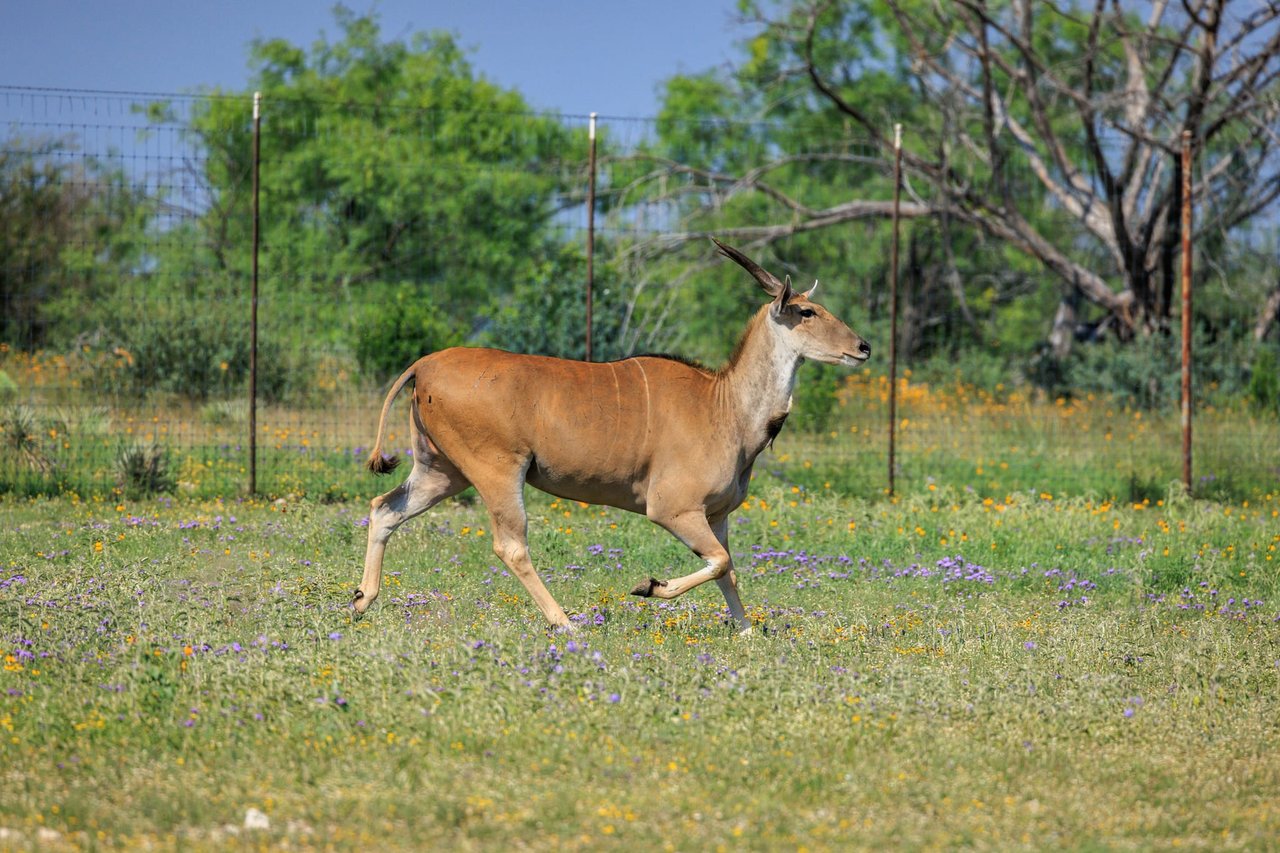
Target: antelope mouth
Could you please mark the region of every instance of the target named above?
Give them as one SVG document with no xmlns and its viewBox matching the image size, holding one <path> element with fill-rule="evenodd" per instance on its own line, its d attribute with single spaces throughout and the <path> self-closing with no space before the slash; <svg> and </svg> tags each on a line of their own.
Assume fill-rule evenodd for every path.
<svg viewBox="0 0 1280 853">
<path fill-rule="evenodd" d="M 869 359 L 870 355 L 869 351 L 864 353 L 843 353 L 840 358 L 840 363 L 846 366 L 856 366 L 864 362 Z"/>
</svg>

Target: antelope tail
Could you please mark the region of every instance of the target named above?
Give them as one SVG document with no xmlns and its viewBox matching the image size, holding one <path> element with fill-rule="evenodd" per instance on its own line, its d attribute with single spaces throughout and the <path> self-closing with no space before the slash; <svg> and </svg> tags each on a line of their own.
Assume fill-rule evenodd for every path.
<svg viewBox="0 0 1280 853">
<path fill-rule="evenodd" d="M 385 433 L 387 417 L 394 400 L 407 383 L 414 377 L 417 365 L 416 361 L 396 380 L 390 389 L 386 398 L 381 412 L 375 444 L 366 463 L 367 468 L 374 473 L 380 475 L 390 473 L 399 465 L 399 457 L 394 455 L 388 457 L 383 455 L 382 450 L 383 437 Z"/>
</svg>

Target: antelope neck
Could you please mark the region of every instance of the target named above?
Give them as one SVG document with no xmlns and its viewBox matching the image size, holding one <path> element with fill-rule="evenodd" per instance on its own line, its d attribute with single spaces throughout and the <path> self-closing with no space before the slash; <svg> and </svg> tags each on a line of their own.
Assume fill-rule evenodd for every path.
<svg viewBox="0 0 1280 853">
<path fill-rule="evenodd" d="M 801 359 L 799 353 L 785 343 L 770 324 L 767 304 L 753 318 L 728 365 L 721 372 L 719 378 L 727 401 L 743 424 L 760 430 L 789 412 L 796 374 Z"/>
</svg>

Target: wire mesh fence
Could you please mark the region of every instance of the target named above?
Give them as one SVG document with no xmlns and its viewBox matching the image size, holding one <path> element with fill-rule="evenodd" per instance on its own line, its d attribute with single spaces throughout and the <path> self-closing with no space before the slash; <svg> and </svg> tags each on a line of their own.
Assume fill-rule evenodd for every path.
<svg viewBox="0 0 1280 853">
<path fill-rule="evenodd" d="M 582 356 L 588 180 L 587 116 L 429 110 L 392 105 L 267 101 L 260 136 L 259 326 L 254 419 L 249 398 L 253 173 L 251 104 L 245 97 L 51 91 L 0 88 L 0 186 L 4 207 L 0 341 L 0 492 L 93 495 L 146 490 L 230 497 L 247 493 L 255 443 L 258 492 L 342 499 L 378 488 L 361 470 L 386 384 L 416 356 L 443 346 L 480 343 L 572 357 Z M 1042 400 L 1024 384 L 976 376 L 995 362 L 965 356 L 950 370 L 936 366 L 957 346 L 934 346 L 931 370 L 899 379 L 899 489 L 971 488 L 988 494 L 1100 489 L 1137 498 L 1162 493 L 1180 466 L 1176 409 L 1130 407 L 1089 393 Z M 713 215 L 739 191 L 708 169 L 683 168 L 651 153 L 657 121 L 603 117 L 595 229 L 598 261 L 593 348 L 598 358 L 689 347 L 709 362 L 723 357 L 759 300 L 749 289 L 720 284 L 702 233 L 727 224 Z M 795 419 L 757 469 L 802 488 L 879 494 L 885 485 L 887 383 L 879 366 L 848 376 L 802 371 Z M 1280 484 L 1280 443 L 1273 417 L 1235 411 L 1208 421 L 1197 436 L 1202 478 L 1238 479 L 1247 465 L 1251 489 Z M 956 306 L 929 273 L 935 245 L 904 244 L 904 353 L 923 352 L 910 337 L 968 342 L 969 312 L 995 311 L 993 304 Z M 879 272 L 823 284 L 822 300 L 868 338 L 878 355 L 887 351 L 887 289 Z M 1045 271 L 1010 266 L 1001 247 L 956 237 L 949 250 L 984 256 L 985 292 L 1029 301 L 1025 322 L 1040 322 Z M 844 145 L 842 167 L 888 177 L 891 160 L 868 146 Z M 769 144 L 750 127 L 724 126 L 740 157 L 765 156 Z M 865 252 L 888 254 L 884 221 L 845 225 L 865 235 Z M 408 446 L 407 422 L 398 420 L 390 446 Z M 705 214 L 694 226 L 684 212 L 691 198 Z"/>
</svg>

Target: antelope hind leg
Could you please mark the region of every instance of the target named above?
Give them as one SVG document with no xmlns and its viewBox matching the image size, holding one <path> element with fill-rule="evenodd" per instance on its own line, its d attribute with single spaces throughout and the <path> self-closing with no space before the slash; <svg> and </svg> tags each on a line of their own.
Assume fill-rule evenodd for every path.
<svg viewBox="0 0 1280 853">
<path fill-rule="evenodd" d="M 427 442 L 421 441 L 418 445 L 413 469 L 404 483 L 387 493 L 373 499 L 370 510 L 367 546 L 362 578 L 353 596 L 352 604 L 357 614 L 363 614 L 379 595 L 383 561 L 387 541 L 400 525 L 471 485 L 445 457 L 421 452 L 427 449 Z M 420 464 L 418 459 L 427 459 L 426 464 Z"/>
</svg>

